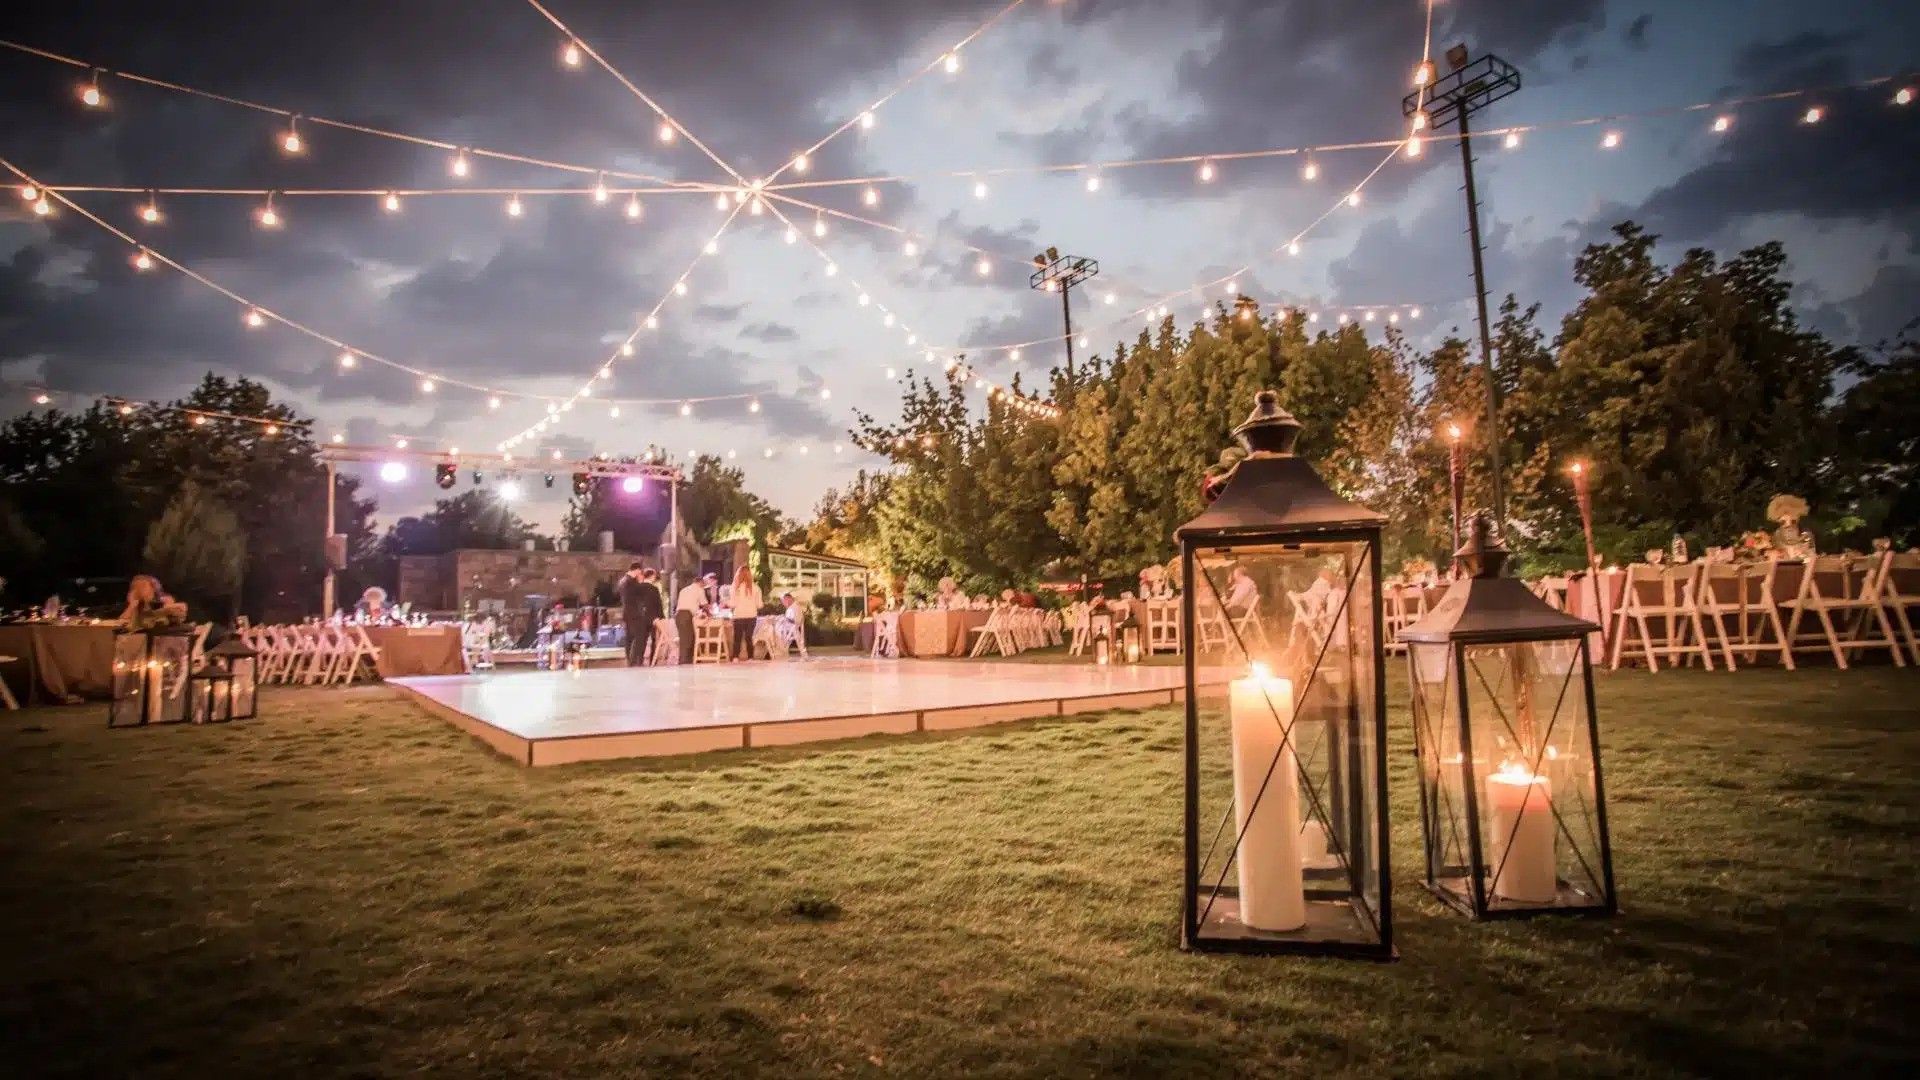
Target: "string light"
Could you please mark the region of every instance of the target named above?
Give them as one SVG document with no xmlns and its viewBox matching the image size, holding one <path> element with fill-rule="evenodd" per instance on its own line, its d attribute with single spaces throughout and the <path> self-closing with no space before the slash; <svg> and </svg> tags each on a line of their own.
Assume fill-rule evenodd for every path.
<svg viewBox="0 0 1920 1080">
<path fill-rule="evenodd" d="M 1825 109 L 1820 106 L 1812 106 L 1805 111 L 1802 117 L 1803 122 L 1810 125 L 1818 123 L 1825 117 Z"/>
<path fill-rule="evenodd" d="M 863 203 L 868 206 L 876 206 L 879 202 L 879 196 L 877 190 L 870 186 L 864 189 L 862 196 Z"/>
<path fill-rule="evenodd" d="M 1349 207 L 1357 207 L 1361 201 L 1361 191 L 1357 188 L 1349 193 L 1345 201 Z"/>
<path fill-rule="evenodd" d="M 195 426 L 203 426 L 208 422 L 208 418 L 204 415 L 196 414 L 192 418 L 191 423 Z"/>
<path fill-rule="evenodd" d="M 52 203 L 43 195 L 36 200 L 33 204 L 33 210 L 36 215 L 43 217 L 50 216 L 52 212 Z"/>
<path fill-rule="evenodd" d="M 489 410 L 498 410 L 502 404 L 501 399 L 497 396 L 490 396 L 487 401 L 487 406 Z"/>
<path fill-rule="evenodd" d="M 638 220 L 642 214 L 642 208 L 641 203 L 637 195 L 631 195 L 625 207 L 625 216 L 630 220 Z"/>
<path fill-rule="evenodd" d="M 251 328 L 258 328 L 264 326 L 266 319 L 259 308 L 249 308 L 245 314 L 243 320 L 246 325 Z"/>
<path fill-rule="evenodd" d="M 790 168 L 795 172 L 799 174 L 803 174 L 807 173 L 810 167 L 810 157 L 805 153 L 801 153 L 794 156 L 790 162 Z"/>
<path fill-rule="evenodd" d="M 673 289 L 673 293 L 678 296 L 685 296 L 688 292 L 688 287 L 684 279 L 675 282 Z"/>
<path fill-rule="evenodd" d="M 605 181 L 605 176 L 602 172 L 597 178 L 592 193 L 594 202 L 604 204 L 609 200 L 610 194 Z"/>
<path fill-rule="evenodd" d="M 658 329 L 659 325 L 657 315 L 649 314 L 644 321 L 645 328 L 651 330 Z"/>
<path fill-rule="evenodd" d="M 831 398 L 831 389 L 823 386 L 819 391 L 818 395 L 820 399 L 827 400 Z"/>
<path fill-rule="evenodd" d="M 1099 191 L 1101 184 L 1101 177 L 1097 172 L 1089 175 L 1086 179 L 1085 184 L 1086 190 L 1090 193 L 1094 193 Z"/>
<path fill-rule="evenodd" d="M 163 218 L 157 206 L 156 197 L 150 194 L 148 201 L 141 209 L 139 213 L 141 220 L 149 224 L 156 224 Z"/>
<path fill-rule="evenodd" d="M 1409 312 L 1409 318 L 1416 319 L 1420 318 L 1421 310 L 1419 307 L 1412 307 Z"/>
<path fill-rule="evenodd" d="M 675 127 L 669 122 L 663 120 L 657 128 L 657 139 L 663 144 L 670 144 L 676 141 L 677 135 Z"/>
<path fill-rule="evenodd" d="M 19 193 L 22 200 L 28 202 L 32 202 L 40 198 L 40 193 L 38 188 L 32 184 L 24 184 L 19 189 Z"/>
<path fill-rule="evenodd" d="M 1319 172 L 1319 167 L 1315 161 L 1310 158 L 1302 168 L 1302 176 L 1305 181 L 1312 181 L 1318 178 Z"/>
<path fill-rule="evenodd" d="M 408 448 L 410 444 L 408 439 L 403 437 L 396 439 L 395 444 L 396 449 L 404 450 Z"/>
<path fill-rule="evenodd" d="M 870 110 L 861 112 L 859 119 L 859 125 L 862 130 L 871 130 L 874 126 L 876 121 L 874 113 Z"/>
<path fill-rule="evenodd" d="M 419 384 L 419 389 L 424 393 L 433 393 L 436 389 L 436 383 L 434 379 L 429 377 L 421 380 Z"/>
<path fill-rule="evenodd" d="M 509 217 L 516 218 L 523 216 L 524 209 L 517 193 L 514 193 L 507 202 L 505 209 Z"/>
<path fill-rule="evenodd" d="M 1610 130 L 1604 134 L 1601 144 L 1603 148 L 1608 149 L 1618 148 L 1622 140 L 1622 136 L 1620 132 Z"/>
<path fill-rule="evenodd" d="M 758 414 L 761 410 L 761 405 L 758 399 L 754 399 L 749 402 L 749 412 Z"/>
<path fill-rule="evenodd" d="M 1504 136 L 1503 143 L 1504 148 L 1509 150 L 1516 149 L 1521 145 L 1522 139 L 1521 134 L 1516 131 L 1510 131 Z"/>
<path fill-rule="evenodd" d="M 345 350 L 340 353 L 338 359 L 338 366 L 343 369 L 350 370 L 356 367 L 357 363 L 357 359 L 354 353 L 350 350 Z"/>
<path fill-rule="evenodd" d="M 1204 183 L 1210 183 L 1215 179 L 1217 172 L 1216 168 L 1211 160 L 1203 160 L 1198 169 L 1198 179 Z"/>
<path fill-rule="evenodd" d="M 709 239 L 705 245 L 703 250 L 706 255 L 714 255 L 718 253 L 719 249 L 717 240 L 713 239 Z"/>
<path fill-rule="evenodd" d="M 1423 60 L 1416 68 L 1413 75 L 1413 86 L 1422 87 L 1432 82 L 1435 71 L 1434 66 L 1431 60 Z"/>
<path fill-rule="evenodd" d="M 1915 97 L 1915 92 L 1913 88 L 1909 87 L 1903 87 L 1894 94 L 1893 103 L 1899 106 L 1905 106 L 1911 104 Z"/>
<path fill-rule="evenodd" d="M 957 51 L 947 53 L 943 59 L 943 66 L 946 73 L 950 75 L 955 74 L 960 70 L 961 65 L 959 56 Z"/>
<path fill-rule="evenodd" d="M 1732 116 L 1723 114 L 1716 117 L 1712 125 L 1712 131 L 1716 133 L 1723 133 L 1729 130 L 1732 125 Z"/>
<path fill-rule="evenodd" d="M 36 404 L 44 406 L 50 403 L 51 399 L 48 394 L 43 392 L 36 394 L 34 400 Z"/>
<path fill-rule="evenodd" d="M 1017 361 L 1020 359 L 1021 351 L 1017 346 L 1009 351 L 1009 361 Z"/>
<path fill-rule="evenodd" d="M 790 226 L 785 229 L 783 238 L 785 243 L 792 244 L 796 242 L 798 238 L 797 231 Z"/>
<path fill-rule="evenodd" d="M 564 65 L 571 68 L 577 68 L 581 66 L 582 60 L 582 54 L 577 42 L 569 40 L 562 51 L 561 58 Z"/>
<path fill-rule="evenodd" d="M 90 108 L 99 108 L 104 106 L 105 98 L 100 86 L 100 69 L 94 69 L 90 81 L 81 87 L 79 94 L 81 101 Z"/>
<path fill-rule="evenodd" d="M 273 204 L 273 197 L 269 193 L 265 204 L 257 215 L 258 222 L 262 227 L 272 229 L 281 226 L 281 220 Z"/>
<path fill-rule="evenodd" d="M 837 275 L 839 270 L 837 263 L 831 262 L 827 262 L 825 269 L 825 274 L 829 277 L 833 277 Z"/>
<path fill-rule="evenodd" d="M 684 402 L 679 407 L 679 415 L 683 417 L 691 416 L 692 411 L 692 407 L 690 403 Z"/>
<path fill-rule="evenodd" d="M 1415 132 L 1421 131 L 1427 128 L 1429 121 L 1428 115 L 1425 110 L 1420 110 L 1415 112 L 1411 118 L 1411 130 Z"/>
<path fill-rule="evenodd" d="M 1423 151 L 1422 139 L 1418 135 L 1407 138 L 1404 153 L 1409 158 L 1419 158 Z"/>
<path fill-rule="evenodd" d="M 135 269 L 141 271 L 149 270 L 153 265 L 153 260 L 145 249 L 140 249 L 132 260 L 132 264 Z"/>
<path fill-rule="evenodd" d="M 991 269 L 991 264 L 986 258 L 982 257 L 976 263 L 976 270 L 977 274 L 984 277 L 990 273 Z"/>
<path fill-rule="evenodd" d="M 471 172 L 466 149 L 460 148 L 450 162 L 449 169 L 451 175 L 457 178 L 467 178 Z"/>
<path fill-rule="evenodd" d="M 973 186 L 972 191 L 974 198 L 983 200 L 988 196 L 988 185 L 983 181 L 976 181 Z"/>
<path fill-rule="evenodd" d="M 816 219 L 812 230 L 814 238 L 823 238 L 827 233 L 827 227 L 822 214 L 816 213 Z"/>
<path fill-rule="evenodd" d="M 383 207 L 386 212 L 391 213 L 397 213 L 401 208 L 401 201 L 398 195 L 392 192 L 388 192 L 383 199 Z"/>
<path fill-rule="evenodd" d="M 286 154 L 293 155 L 298 155 L 304 152 L 304 143 L 297 129 L 297 117 L 293 117 L 289 119 L 289 125 L 281 140 L 281 147 Z"/>
<path fill-rule="evenodd" d="M 917 256 L 918 252 L 918 245 L 910 239 L 904 242 L 902 250 L 904 255 L 910 258 Z"/>
</svg>

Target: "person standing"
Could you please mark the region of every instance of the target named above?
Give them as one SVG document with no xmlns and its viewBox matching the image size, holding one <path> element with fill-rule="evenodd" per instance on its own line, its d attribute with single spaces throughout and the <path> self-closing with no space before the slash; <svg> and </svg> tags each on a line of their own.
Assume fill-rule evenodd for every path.
<svg viewBox="0 0 1920 1080">
<path fill-rule="evenodd" d="M 731 658 L 736 661 L 751 661 L 753 657 L 753 636 L 761 603 L 761 595 L 749 566 L 743 562 L 737 570 L 732 586 L 730 603 L 733 616 L 733 626 Z"/>
<path fill-rule="evenodd" d="M 717 575 L 709 573 L 683 587 L 676 598 L 675 619 L 679 648 L 679 664 L 686 665 L 693 663 L 695 622 L 696 617 L 706 611 L 709 605 L 707 589 L 717 583 Z"/>
<path fill-rule="evenodd" d="M 638 666 L 644 663 L 650 654 L 654 624 L 647 614 L 642 594 L 644 565 L 635 560 L 617 584 L 616 591 L 620 604 L 625 631 L 625 653 L 627 666 Z"/>
<path fill-rule="evenodd" d="M 653 651 L 659 640 L 658 622 L 664 618 L 666 610 L 663 588 L 660 584 L 658 571 L 652 568 L 646 568 L 641 575 L 640 591 L 647 634 L 647 651 L 643 658 L 644 662 L 651 664 L 653 660 Z"/>
</svg>

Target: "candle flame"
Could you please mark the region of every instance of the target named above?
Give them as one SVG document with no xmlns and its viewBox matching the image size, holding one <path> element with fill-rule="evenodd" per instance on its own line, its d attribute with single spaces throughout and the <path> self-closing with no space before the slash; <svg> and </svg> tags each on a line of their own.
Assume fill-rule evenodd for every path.
<svg viewBox="0 0 1920 1080">
<path fill-rule="evenodd" d="M 1517 783 L 1530 783 L 1538 778 L 1521 762 L 1509 760 L 1503 763 L 1500 768 L 1496 771 L 1495 776 L 1505 781 Z"/>
<path fill-rule="evenodd" d="M 1255 661 L 1250 664 L 1250 674 L 1253 678 L 1264 681 L 1272 678 L 1272 672 L 1269 665 L 1261 661 Z"/>
</svg>

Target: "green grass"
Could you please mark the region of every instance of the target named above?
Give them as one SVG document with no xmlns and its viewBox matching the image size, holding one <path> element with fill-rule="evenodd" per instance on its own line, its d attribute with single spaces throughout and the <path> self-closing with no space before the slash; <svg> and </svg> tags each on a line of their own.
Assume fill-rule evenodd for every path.
<svg viewBox="0 0 1920 1080">
<path fill-rule="evenodd" d="M 1113 1074 L 1665 1074 L 1894 1073 L 1920 1064 L 1914 1024 L 1920 790 L 1920 674 L 1883 670 L 1606 675 L 1601 710 L 1622 916 L 1476 925 L 1444 912 L 1416 884 L 1417 832 L 1405 710 L 1392 713 L 1398 963 L 1189 955 L 1177 950 L 1180 722 L 1172 709 L 1018 724 L 967 733 L 532 771 L 516 768 L 381 688 L 271 693 L 254 723 L 107 732 L 98 707 L 0 714 L 0 924 L 6 927 L 0 1003 L 12 1075 L 277 1076 L 427 1072 L 466 1076 Z"/>
</svg>

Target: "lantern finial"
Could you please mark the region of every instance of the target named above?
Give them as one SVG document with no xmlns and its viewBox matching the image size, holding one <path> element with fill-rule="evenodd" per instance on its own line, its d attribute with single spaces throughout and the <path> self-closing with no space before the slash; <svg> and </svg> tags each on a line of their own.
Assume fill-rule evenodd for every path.
<svg viewBox="0 0 1920 1080">
<path fill-rule="evenodd" d="M 1485 511 L 1478 511 L 1474 516 L 1468 540 L 1455 553 L 1455 557 L 1466 574 L 1471 577 L 1485 579 L 1499 577 L 1510 552 L 1499 537 L 1494 533 L 1491 519 Z"/>
<path fill-rule="evenodd" d="M 1232 434 L 1251 454 L 1292 455 L 1302 424 L 1278 403 L 1278 394 L 1272 390 L 1262 390 L 1257 394 L 1254 408 L 1248 419 L 1233 430 Z"/>
</svg>

